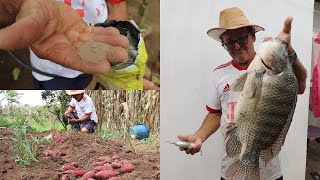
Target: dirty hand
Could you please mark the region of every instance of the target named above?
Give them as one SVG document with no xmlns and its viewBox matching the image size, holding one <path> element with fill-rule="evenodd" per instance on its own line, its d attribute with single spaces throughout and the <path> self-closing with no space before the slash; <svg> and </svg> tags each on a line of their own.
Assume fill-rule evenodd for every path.
<svg viewBox="0 0 320 180">
<path fill-rule="evenodd" d="M 71 7 L 63 3 L 50 0 L 21 0 L 17 1 L 3 1 L 0 5 L 5 10 L 0 13 L 0 27 L 6 27 L 0 30 L 0 49 L 9 50 L 30 46 L 38 57 L 48 59 L 60 65 L 87 73 L 106 73 L 110 68 L 110 64 L 126 61 L 128 57 L 127 49 L 128 45 L 128 39 L 124 36 L 120 35 L 119 31 L 115 28 L 89 27 L 82 19 Z M 99 62 L 84 62 L 78 54 L 78 48 L 88 40 L 92 40 L 110 45 L 108 52 Z"/>
<path fill-rule="evenodd" d="M 68 117 L 68 122 L 73 123 L 74 122 L 78 122 L 76 121 L 78 120 L 73 117 L 69 118 Z"/>
<path fill-rule="evenodd" d="M 193 143 L 196 145 L 194 146 L 190 146 L 186 149 L 182 149 L 182 148 L 179 150 L 183 151 L 183 150 L 188 154 L 194 155 L 194 154 L 199 152 L 201 149 L 202 145 L 202 141 L 201 139 L 196 137 L 192 134 L 188 135 L 180 135 L 176 136 L 179 137 L 177 138 L 183 141 L 187 141 L 188 142 Z"/>
<path fill-rule="evenodd" d="M 284 25 L 282 30 L 277 37 L 279 39 L 284 41 L 288 43 L 288 52 L 290 55 L 293 51 L 293 49 L 291 45 L 291 26 L 293 18 L 294 17 L 289 16 L 289 18 L 288 16 L 284 22 Z"/>
<path fill-rule="evenodd" d="M 64 115 L 68 118 L 69 118 L 73 117 L 71 113 L 69 111 L 65 111 Z"/>
</svg>

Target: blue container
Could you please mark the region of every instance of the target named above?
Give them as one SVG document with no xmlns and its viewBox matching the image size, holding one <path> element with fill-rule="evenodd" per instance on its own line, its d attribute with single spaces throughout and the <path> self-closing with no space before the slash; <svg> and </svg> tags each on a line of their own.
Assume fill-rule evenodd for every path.
<svg viewBox="0 0 320 180">
<path fill-rule="evenodd" d="M 130 133 L 131 137 L 139 140 L 144 139 L 149 137 L 149 128 L 144 124 L 139 124 L 137 125 L 133 126 L 135 127 L 130 128 Z"/>
</svg>

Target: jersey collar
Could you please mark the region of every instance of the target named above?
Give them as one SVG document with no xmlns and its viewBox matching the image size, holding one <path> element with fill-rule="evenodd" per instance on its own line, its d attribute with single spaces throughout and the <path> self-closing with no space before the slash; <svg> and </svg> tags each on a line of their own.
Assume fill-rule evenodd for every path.
<svg viewBox="0 0 320 180">
<path fill-rule="evenodd" d="M 242 67 L 237 64 L 236 64 L 234 60 L 231 61 L 232 66 L 241 71 L 242 70 L 247 70 L 248 67 Z"/>
</svg>

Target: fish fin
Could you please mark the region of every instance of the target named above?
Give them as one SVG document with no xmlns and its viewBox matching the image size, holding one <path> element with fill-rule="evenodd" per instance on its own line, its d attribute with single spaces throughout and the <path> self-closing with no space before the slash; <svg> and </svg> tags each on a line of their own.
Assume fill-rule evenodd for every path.
<svg viewBox="0 0 320 180">
<path fill-rule="evenodd" d="M 255 71 L 255 75 L 253 80 L 252 83 L 252 87 L 253 91 L 252 98 L 255 99 L 254 110 L 256 110 L 256 108 L 260 100 L 261 92 L 262 91 L 263 77 L 266 72 L 266 70 L 264 69 L 260 69 Z"/>
<path fill-rule="evenodd" d="M 293 116 L 295 109 L 295 105 L 294 105 L 288 117 L 288 119 L 281 132 L 277 139 L 275 140 L 271 146 L 266 149 L 261 150 L 260 155 L 261 159 L 265 162 L 267 163 L 273 158 L 278 155 L 280 151 L 282 146 L 283 146 L 287 133 L 291 124 Z"/>
<path fill-rule="evenodd" d="M 238 78 L 236 80 L 232 85 L 231 88 L 233 91 L 242 91 L 246 81 L 248 74 L 248 72 L 245 73 Z"/>
<path fill-rule="evenodd" d="M 238 159 L 227 169 L 226 174 L 226 180 L 259 180 L 260 178 L 260 172 L 259 165 L 255 166 L 245 166 L 244 163 L 243 165 L 239 159 Z"/>
<path fill-rule="evenodd" d="M 252 82 L 252 86 L 253 90 L 252 98 L 255 98 L 260 99 L 261 92 L 262 88 L 263 76 L 265 74 L 266 70 L 264 69 L 260 69 L 255 71 L 255 76 Z"/>
<path fill-rule="evenodd" d="M 239 140 L 237 135 L 236 134 L 236 129 L 237 129 L 235 124 L 233 123 L 229 123 L 227 127 L 226 138 L 227 139 L 226 146 L 226 151 L 228 156 L 233 157 L 234 157 L 240 154 L 241 150 L 241 144 Z"/>
</svg>

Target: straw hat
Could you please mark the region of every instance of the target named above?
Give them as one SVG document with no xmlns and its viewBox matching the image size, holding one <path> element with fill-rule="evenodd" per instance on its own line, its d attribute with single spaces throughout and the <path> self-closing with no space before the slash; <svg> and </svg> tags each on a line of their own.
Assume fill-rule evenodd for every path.
<svg viewBox="0 0 320 180">
<path fill-rule="evenodd" d="M 225 9 L 220 12 L 219 25 L 219 27 L 217 28 L 213 28 L 207 31 L 207 34 L 214 39 L 218 41 L 221 41 L 220 36 L 225 32 L 228 30 L 236 29 L 244 27 L 251 26 L 253 27 L 255 32 L 257 32 L 263 30 L 264 30 L 264 28 L 255 24 L 250 23 L 249 21 L 241 9 L 237 7 L 232 7 L 234 8 L 229 8 Z"/>
<path fill-rule="evenodd" d="M 73 95 L 80 94 L 85 92 L 85 90 L 66 90 L 66 93 L 69 95 Z"/>
</svg>

